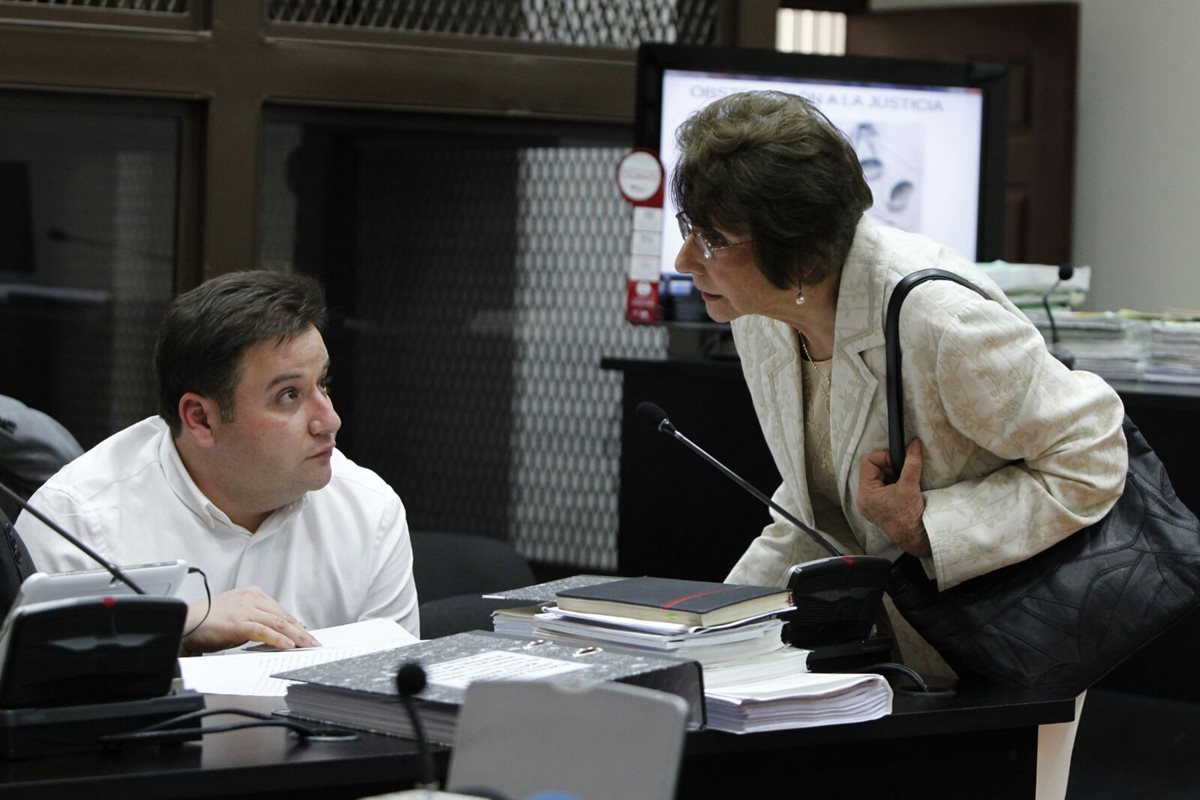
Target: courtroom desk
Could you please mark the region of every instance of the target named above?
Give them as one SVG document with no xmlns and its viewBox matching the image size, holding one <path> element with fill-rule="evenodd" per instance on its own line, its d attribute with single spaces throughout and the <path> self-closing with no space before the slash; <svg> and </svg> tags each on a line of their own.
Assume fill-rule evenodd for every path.
<svg viewBox="0 0 1200 800">
<path fill-rule="evenodd" d="M 253 728 L 245 730 L 211 734 L 198 741 L 163 747 L 137 746 L 114 751 L 0 761 L 0 798 L 35 798 L 39 800 L 60 800 L 110 798 L 298 798 L 355 798 L 411 787 L 421 776 L 416 744 L 409 740 L 363 733 L 358 741 L 344 743 L 302 742 L 282 728 Z M 207 708 L 239 707 L 264 712 L 285 706 L 282 698 L 207 696 Z M 449 751 L 435 747 L 435 765 L 440 774 L 445 774 Z M 250 720 L 241 717 L 221 716 L 205 720 L 206 727 Z"/>
<path fill-rule="evenodd" d="M 1073 699 L 1031 699 L 1012 692 L 973 692 L 927 699 L 898 694 L 893 715 L 872 722 L 738 736 L 710 730 L 688 733 L 676 797 L 681 800 L 758 798 L 780 789 L 815 798 L 887 797 L 1032 797 L 1036 760 L 1036 725 L 1071 720 L 1074 712 Z M 166 748 L 137 747 L 124 751 L 1 762 L 0 797 L 33 798 L 236 798 L 352 798 L 409 787 L 419 776 L 419 761 L 413 741 L 365 734 L 358 742 L 301 744 L 280 728 L 211 734 L 202 741 Z M 208 707 L 238 706 L 263 711 L 283 706 L 282 698 L 208 697 Z M 448 750 L 435 749 L 437 775 L 444 777 L 448 766 Z M 553 757 L 555 743 L 547 742 L 546 757 Z"/>
<path fill-rule="evenodd" d="M 1071 721 L 1074 717 L 1074 699 L 967 686 L 954 695 L 926 696 L 897 692 L 892 715 L 871 722 L 742 735 L 711 731 L 692 733 L 688 738 L 676 798 L 725 798 L 786 796 L 790 794 L 815 798 L 974 798 L 1031 798 L 1035 797 L 1038 725 Z"/>
<path fill-rule="evenodd" d="M 1125 403 L 1126 411 L 1166 466 L 1173 488 L 1186 505 L 1200 514 L 1200 481 L 1197 476 L 1196 455 L 1200 446 L 1200 387 L 1148 382 L 1110 381 Z M 1200 612 L 1193 612 L 1132 658 L 1100 681 L 1099 688 L 1200 705 L 1200 682 L 1195 679 L 1195 667 L 1200 661 Z M 1147 702 L 1145 709 L 1146 717 L 1152 717 L 1155 706 Z M 1088 716 L 1085 712 L 1082 723 L 1087 724 Z"/>
<path fill-rule="evenodd" d="M 762 436 L 738 361 L 603 359 L 600 367 L 623 374 L 617 574 L 721 580 L 769 518 L 764 506 L 679 443 L 638 423 L 634 411 L 641 401 L 651 401 L 661 405 L 681 432 L 769 495 L 780 480 Z M 1200 486 L 1194 457 L 1200 443 L 1200 387 L 1155 383 L 1112 381 L 1128 413 L 1163 460 L 1176 492 L 1191 509 L 1200 511 Z M 1200 615 L 1197 611 L 1104 678 L 1095 688 L 1200 704 L 1200 681 L 1195 681 L 1195 665 L 1200 662 Z M 1088 727 L 1099 728 L 1114 718 L 1098 703 L 1090 723 L 1086 703 L 1079 735 L 1087 742 L 1095 737 Z M 942 738 L 925 737 L 927 746 L 953 751 L 961 744 L 955 733 Z M 778 768 L 795 778 L 794 788 L 801 789 L 802 764 Z M 838 751 L 814 751 L 816 760 L 834 763 L 843 755 Z M 841 762 L 848 769 L 861 769 L 853 759 Z M 1155 706 L 1148 702 L 1143 713 L 1152 716 Z M 988 752 L 1003 752 L 1002 741 Z M 1007 734 L 999 732 L 990 734 L 1002 740 Z M 781 738 L 803 735 L 792 731 Z"/>
</svg>

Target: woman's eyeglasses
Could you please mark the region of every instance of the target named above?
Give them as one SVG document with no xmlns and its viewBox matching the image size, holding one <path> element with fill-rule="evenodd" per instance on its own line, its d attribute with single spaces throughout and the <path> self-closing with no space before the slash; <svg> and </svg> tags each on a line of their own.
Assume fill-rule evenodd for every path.
<svg viewBox="0 0 1200 800">
<path fill-rule="evenodd" d="M 685 241 L 693 234 L 701 247 L 705 259 L 712 259 L 716 251 L 753 242 L 752 238 L 735 242 L 728 242 L 719 234 L 710 234 L 693 224 L 689 217 L 683 212 L 678 212 L 676 217 L 681 235 Z"/>
</svg>

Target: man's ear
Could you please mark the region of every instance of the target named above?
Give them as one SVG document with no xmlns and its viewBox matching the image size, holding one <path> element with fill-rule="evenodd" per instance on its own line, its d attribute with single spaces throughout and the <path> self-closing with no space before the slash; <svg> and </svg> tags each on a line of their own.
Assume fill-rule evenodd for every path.
<svg viewBox="0 0 1200 800">
<path fill-rule="evenodd" d="M 212 426 L 220 421 L 220 411 L 214 400 L 192 392 L 183 393 L 179 401 L 178 411 L 181 422 L 181 435 L 188 437 L 201 447 L 211 447 L 216 437 Z"/>
</svg>

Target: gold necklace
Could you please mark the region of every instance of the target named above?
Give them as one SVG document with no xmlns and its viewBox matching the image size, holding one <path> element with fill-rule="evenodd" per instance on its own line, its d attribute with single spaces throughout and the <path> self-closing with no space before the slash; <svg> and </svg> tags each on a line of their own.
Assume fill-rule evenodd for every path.
<svg viewBox="0 0 1200 800">
<path fill-rule="evenodd" d="M 811 356 L 805 344 L 804 337 L 803 333 L 798 333 L 799 341 L 802 351 L 806 359 L 811 363 L 815 363 L 814 359 Z"/>
<path fill-rule="evenodd" d="M 819 374 L 824 371 L 817 367 L 817 362 L 811 356 L 805 344 L 804 335 L 798 332 L 799 343 L 805 358 Z M 828 374 L 824 374 L 828 399 L 828 393 L 831 389 L 832 379 L 832 370 L 830 369 Z"/>
</svg>

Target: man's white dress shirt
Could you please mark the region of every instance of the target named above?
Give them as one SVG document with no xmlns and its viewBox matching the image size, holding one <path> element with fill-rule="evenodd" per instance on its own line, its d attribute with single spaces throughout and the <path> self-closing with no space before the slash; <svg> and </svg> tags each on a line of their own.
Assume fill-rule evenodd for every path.
<svg viewBox="0 0 1200 800">
<path fill-rule="evenodd" d="M 29 500 L 34 507 L 119 566 L 179 559 L 206 572 L 212 594 L 256 584 L 310 630 L 372 618 L 390 618 L 419 637 L 418 600 L 412 573 L 412 552 L 405 510 L 399 496 L 377 475 L 334 450 L 331 483 L 272 513 L 254 533 L 234 523 L 201 492 L 183 466 L 165 421 L 153 416 L 116 433 L 60 470 Z M 49 572 L 97 568 L 90 558 L 25 512 L 15 524 L 39 570 Z M 200 575 L 190 575 L 180 595 L 189 601 L 205 597 Z"/>
</svg>

